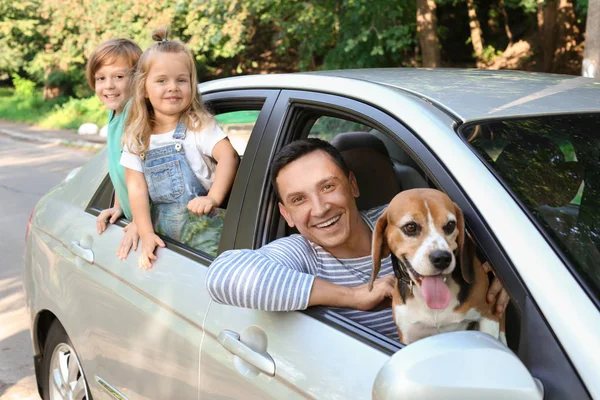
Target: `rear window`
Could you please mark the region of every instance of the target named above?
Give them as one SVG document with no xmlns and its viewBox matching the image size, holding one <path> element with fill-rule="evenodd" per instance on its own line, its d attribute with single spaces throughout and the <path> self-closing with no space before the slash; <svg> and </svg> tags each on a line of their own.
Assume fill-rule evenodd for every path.
<svg viewBox="0 0 600 400">
<path fill-rule="evenodd" d="M 461 134 L 488 163 L 537 221 L 541 227 L 569 260 L 576 273 L 598 302 L 600 298 L 600 114 L 549 116 L 491 122 L 463 127 Z"/>
</svg>

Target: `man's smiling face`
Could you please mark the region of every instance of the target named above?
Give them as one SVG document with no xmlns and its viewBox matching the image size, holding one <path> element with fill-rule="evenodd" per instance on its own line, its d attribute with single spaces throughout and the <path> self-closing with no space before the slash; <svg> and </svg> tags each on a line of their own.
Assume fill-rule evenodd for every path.
<svg viewBox="0 0 600 400">
<path fill-rule="evenodd" d="M 315 243 L 320 245 L 331 253 L 345 246 L 355 225 L 360 219 L 360 215 L 356 206 L 355 198 L 360 194 L 353 174 L 348 177 L 325 151 L 318 150 L 299 158 L 281 169 L 276 179 L 277 187 L 282 200 L 279 204 L 280 211 L 290 227 L 294 227 L 306 238 Z"/>
</svg>

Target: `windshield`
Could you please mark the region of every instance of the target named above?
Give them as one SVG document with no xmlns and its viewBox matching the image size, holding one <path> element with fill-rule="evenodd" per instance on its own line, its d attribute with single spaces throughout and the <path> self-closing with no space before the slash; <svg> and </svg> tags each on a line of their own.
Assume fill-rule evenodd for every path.
<svg viewBox="0 0 600 400">
<path fill-rule="evenodd" d="M 567 257 L 574 268 L 575 272 L 596 298 L 600 300 L 600 114 L 548 116 L 500 121 L 467 126 L 460 133 L 497 173 L 548 234 L 554 243 Z"/>
</svg>

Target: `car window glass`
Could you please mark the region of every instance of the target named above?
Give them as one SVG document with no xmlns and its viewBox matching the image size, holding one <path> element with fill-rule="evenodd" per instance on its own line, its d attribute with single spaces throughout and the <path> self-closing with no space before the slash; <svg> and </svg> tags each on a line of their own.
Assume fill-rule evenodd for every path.
<svg viewBox="0 0 600 400">
<path fill-rule="evenodd" d="M 182 211 L 187 214 L 183 223 L 172 223 L 168 220 L 158 224 L 160 218 L 153 207 L 152 212 L 152 218 L 155 229 L 158 234 L 173 240 L 190 248 L 207 254 L 215 258 L 217 254 L 226 213 L 227 199 L 220 207 L 205 215 L 197 215 L 186 210 Z M 215 114 L 215 118 L 240 156 L 243 155 L 253 128 L 259 116 L 260 110 L 237 110 L 228 112 Z"/>
<path fill-rule="evenodd" d="M 597 261 L 600 257 L 600 114 L 588 115 L 550 116 L 493 122 L 467 127 L 462 133 L 472 146 L 490 165 L 533 216 L 543 230 L 552 238 L 554 243 L 570 261 L 576 273 L 600 300 L 600 268 Z"/>
<path fill-rule="evenodd" d="M 260 110 L 239 110 L 215 115 L 216 120 L 226 134 L 227 134 L 232 145 L 236 150 L 240 156 L 243 156 L 247 144 L 251 133 L 260 113 Z"/>
</svg>

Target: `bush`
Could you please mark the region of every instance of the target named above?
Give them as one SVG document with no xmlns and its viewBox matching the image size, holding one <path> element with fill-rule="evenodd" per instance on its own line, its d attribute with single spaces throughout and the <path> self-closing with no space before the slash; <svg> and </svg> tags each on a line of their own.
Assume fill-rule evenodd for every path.
<svg viewBox="0 0 600 400">
<path fill-rule="evenodd" d="M 64 104 L 55 106 L 51 113 L 40 121 L 40 126 L 51 128 L 77 129 L 84 123 L 89 122 L 94 123 L 101 127 L 107 123 L 107 110 L 99 99 L 95 96 L 84 99 L 79 99 L 71 98 Z"/>
<path fill-rule="evenodd" d="M 18 74 L 14 73 L 12 75 L 13 84 L 15 88 L 15 95 L 26 97 L 32 97 L 35 91 L 36 83 L 30 80 L 20 77 Z"/>
<path fill-rule="evenodd" d="M 22 122 L 32 124 L 36 124 L 46 115 L 59 105 L 65 102 L 67 98 L 61 97 L 48 101 L 43 101 L 41 90 L 35 90 L 31 95 L 27 96 L 21 94 L 17 94 L 15 89 L 10 88 L 6 88 L 0 91 L 0 119 L 4 119 L 17 122 Z"/>
</svg>

